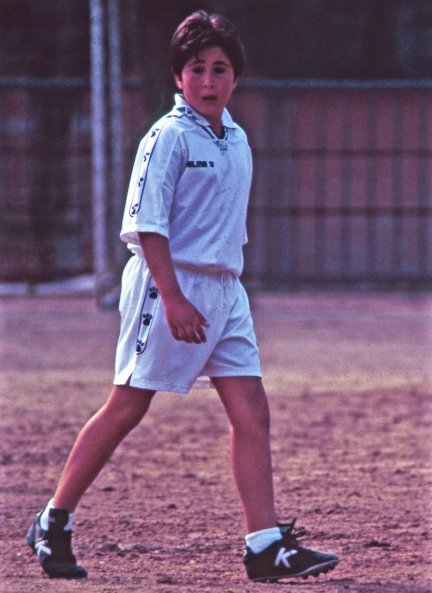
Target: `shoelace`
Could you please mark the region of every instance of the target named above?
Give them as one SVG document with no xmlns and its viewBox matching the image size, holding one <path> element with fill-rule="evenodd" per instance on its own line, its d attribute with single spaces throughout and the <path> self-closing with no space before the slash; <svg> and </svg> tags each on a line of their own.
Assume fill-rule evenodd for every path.
<svg viewBox="0 0 432 593">
<path fill-rule="evenodd" d="M 295 527 L 296 519 L 295 517 L 290 523 L 284 523 L 278 522 L 277 525 L 281 532 L 284 539 L 288 542 L 293 545 L 297 545 L 300 538 L 304 536 L 307 533 L 304 527 Z"/>
</svg>

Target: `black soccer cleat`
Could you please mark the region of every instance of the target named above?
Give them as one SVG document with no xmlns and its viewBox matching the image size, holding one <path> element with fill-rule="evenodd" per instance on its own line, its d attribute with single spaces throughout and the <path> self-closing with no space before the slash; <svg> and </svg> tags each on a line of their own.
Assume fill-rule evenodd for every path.
<svg viewBox="0 0 432 593">
<path fill-rule="evenodd" d="M 46 574 L 51 578 L 78 579 L 87 577 L 87 571 L 82 567 L 77 564 L 76 559 L 72 552 L 71 544 L 72 530 L 65 531 L 64 528 L 67 524 L 69 519 L 69 512 L 63 509 L 50 509 L 49 514 L 49 526 L 48 531 L 43 530 L 40 524 L 40 520 L 42 513 L 37 514 L 32 524 L 27 533 L 26 540 L 28 544 L 37 555 L 39 563 Z"/>
<path fill-rule="evenodd" d="M 296 530 L 295 520 L 290 524 L 278 524 L 283 538 L 275 542 L 261 552 L 256 554 L 247 547 L 243 559 L 249 579 L 259 582 L 276 582 L 281 579 L 292 578 L 301 578 L 306 579 L 310 576 L 317 576 L 321 573 L 325 573 L 335 568 L 339 561 L 338 557 L 332 554 L 325 554 L 301 547 L 298 542 L 298 538 L 305 534 L 304 529 Z"/>
</svg>

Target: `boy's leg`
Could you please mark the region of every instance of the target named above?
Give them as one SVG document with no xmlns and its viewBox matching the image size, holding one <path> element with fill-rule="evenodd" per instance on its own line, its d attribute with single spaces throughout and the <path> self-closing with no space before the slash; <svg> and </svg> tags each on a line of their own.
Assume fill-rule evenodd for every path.
<svg viewBox="0 0 432 593">
<path fill-rule="evenodd" d="M 131 386 L 114 386 L 107 403 L 89 420 L 80 433 L 73 447 L 62 474 L 54 496 L 54 506 L 73 512 L 82 496 L 99 473 L 120 443 L 126 436 L 141 420 L 148 411 L 154 392 L 130 387 Z"/>
<path fill-rule="evenodd" d="M 270 417 L 267 397 L 261 379 L 257 377 L 214 377 L 212 381 L 222 401 L 231 424 L 231 462 L 234 476 L 244 511 L 247 530 L 251 533 L 276 526 L 270 445 Z"/>
<path fill-rule="evenodd" d="M 269 439 L 269 412 L 266 394 L 260 379 L 252 377 L 229 377 L 212 379 L 224 405 L 231 423 L 232 455 L 232 465 L 235 478 L 244 509 L 248 531 L 247 546 L 243 559 L 248 577 L 254 581 L 263 582 L 295 577 L 305 578 L 332 570 L 340 561 L 335 555 L 318 552 L 302 547 L 297 539 L 303 534 L 295 530 L 295 522 L 283 525 L 276 523 L 274 504 L 271 457 Z"/>
<path fill-rule="evenodd" d="M 106 404 L 87 423 L 82 430 L 72 450 L 61 477 L 53 501 L 40 513 L 35 518 L 27 534 L 27 542 L 37 555 L 40 564 L 45 572 L 52 578 L 80 579 L 87 576 L 87 572 L 83 567 L 78 565 L 72 552 L 71 541 L 72 534 L 71 527 L 71 515 L 85 491 L 98 474 L 123 438 L 137 425 L 149 408 L 154 392 L 132 388 L 128 386 L 115 386 Z"/>
</svg>

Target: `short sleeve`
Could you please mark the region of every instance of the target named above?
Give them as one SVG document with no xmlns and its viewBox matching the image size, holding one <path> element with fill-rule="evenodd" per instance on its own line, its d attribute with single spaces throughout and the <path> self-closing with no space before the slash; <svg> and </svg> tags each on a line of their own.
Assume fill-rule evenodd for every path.
<svg viewBox="0 0 432 593">
<path fill-rule="evenodd" d="M 153 127 L 140 143 L 135 160 L 130 181 L 120 237 L 123 241 L 134 244 L 139 245 L 138 232 L 154 232 L 169 238 L 169 218 L 177 183 L 182 170 L 183 162 L 183 150 L 181 144 L 181 135 L 172 120 L 166 120 Z"/>
</svg>

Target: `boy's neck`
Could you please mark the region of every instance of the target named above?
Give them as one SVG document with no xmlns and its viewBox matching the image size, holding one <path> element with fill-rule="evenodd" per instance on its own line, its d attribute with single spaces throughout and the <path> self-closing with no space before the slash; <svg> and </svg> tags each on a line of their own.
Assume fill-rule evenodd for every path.
<svg viewBox="0 0 432 593">
<path fill-rule="evenodd" d="M 222 121 L 222 117 L 214 120 L 209 120 L 206 116 L 202 114 L 195 108 L 190 105 L 185 98 L 183 93 L 181 93 L 181 96 L 185 102 L 189 105 L 189 107 L 195 111 L 208 122 L 211 128 L 214 133 L 219 139 L 223 138 L 225 134 L 225 130 Z"/>
<path fill-rule="evenodd" d="M 216 119 L 218 120 L 209 119 L 203 115 L 202 116 L 209 124 L 211 128 L 215 135 L 219 138 L 223 138 L 224 134 L 224 127 L 222 124 L 222 118 Z"/>
<path fill-rule="evenodd" d="M 224 135 L 225 135 L 225 131 L 224 127 L 220 121 L 220 124 L 216 127 L 210 123 L 212 130 L 219 139 L 223 139 Z"/>
</svg>

